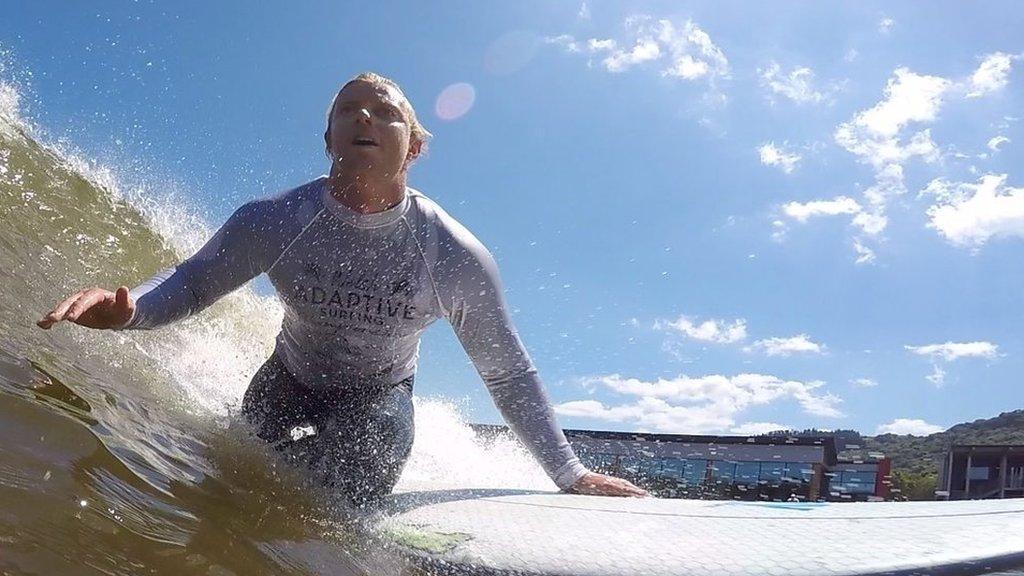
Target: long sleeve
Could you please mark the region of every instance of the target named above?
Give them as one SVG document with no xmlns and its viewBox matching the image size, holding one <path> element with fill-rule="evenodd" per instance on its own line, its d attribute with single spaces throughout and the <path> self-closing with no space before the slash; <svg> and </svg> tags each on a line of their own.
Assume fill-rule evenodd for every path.
<svg viewBox="0 0 1024 576">
<path fill-rule="evenodd" d="M 572 485 L 587 472 L 570 445 L 558 424 L 538 374 L 508 315 L 497 266 L 492 255 L 473 238 L 467 250 L 450 257 L 456 260 L 447 262 L 456 287 L 450 294 L 448 316 L 457 336 L 483 380 L 496 406 L 511 429 L 527 447 L 559 488 L 564 489 Z"/>
<path fill-rule="evenodd" d="M 124 329 L 152 329 L 198 313 L 226 294 L 263 272 L 259 253 L 263 244 L 260 240 L 261 232 L 258 219 L 260 211 L 258 202 L 251 202 L 238 209 L 208 242 L 196 254 L 175 267 L 162 270 L 129 292 L 136 306 L 135 313 Z"/>
</svg>

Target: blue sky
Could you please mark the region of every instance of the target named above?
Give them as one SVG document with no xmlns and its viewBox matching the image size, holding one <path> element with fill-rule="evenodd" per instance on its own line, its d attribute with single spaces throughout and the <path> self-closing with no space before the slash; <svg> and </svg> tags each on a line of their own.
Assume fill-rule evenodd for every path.
<svg viewBox="0 0 1024 576">
<path fill-rule="evenodd" d="M 321 140 L 326 106 L 339 84 L 360 71 L 374 70 L 399 81 L 434 137 L 429 155 L 413 168 L 409 183 L 436 200 L 488 245 L 499 261 L 517 325 L 566 427 L 694 433 L 751 432 L 782 426 L 924 433 L 1021 406 L 1024 209 L 1021 7 L 1016 3 L 725 3 L 531 1 L 515 3 L 307 3 L 274 10 L 245 3 L 124 3 L 118 6 L 39 2 L 2 12 L 0 43 L 8 53 L 6 76 L 24 86 L 26 113 L 54 139 L 64 139 L 129 178 L 186 191 L 190 204 L 216 226 L 241 202 L 301 183 L 327 170 Z M 417 389 L 421 395 L 461 398 L 469 419 L 494 423 L 500 418 L 448 326 L 437 324 L 424 338 Z"/>
</svg>

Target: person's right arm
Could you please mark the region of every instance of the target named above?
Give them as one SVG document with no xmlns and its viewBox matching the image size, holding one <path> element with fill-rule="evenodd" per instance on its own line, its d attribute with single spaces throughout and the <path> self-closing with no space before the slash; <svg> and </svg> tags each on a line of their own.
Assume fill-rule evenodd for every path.
<svg viewBox="0 0 1024 576">
<path fill-rule="evenodd" d="M 208 242 L 195 255 L 174 267 L 162 270 L 129 292 L 124 286 L 115 293 L 99 288 L 86 289 L 64 300 L 36 324 L 46 329 L 65 319 L 92 328 L 127 329 L 152 329 L 200 312 L 221 297 L 263 272 L 261 253 L 261 238 L 270 231 L 262 230 L 260 202 L 250 202 L 238 209 Z"/>
</svg>

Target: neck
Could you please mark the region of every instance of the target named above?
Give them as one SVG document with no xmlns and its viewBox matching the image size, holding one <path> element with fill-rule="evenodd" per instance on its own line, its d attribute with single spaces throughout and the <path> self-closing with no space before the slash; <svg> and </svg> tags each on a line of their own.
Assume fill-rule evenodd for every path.
<svg viewBox="0 0 1024 576">
<path fill-rule="evenodd" d="M 381 212 L 400 204 L 406 192 L 406 179 L 404 174 L 397 178 L 382 181 L 372 179 L 360 174 L 343 173 L 335 163 L 331 168 L 328 180 L 331 196 L 351 210 L 364 214 Z"/>
</svg>

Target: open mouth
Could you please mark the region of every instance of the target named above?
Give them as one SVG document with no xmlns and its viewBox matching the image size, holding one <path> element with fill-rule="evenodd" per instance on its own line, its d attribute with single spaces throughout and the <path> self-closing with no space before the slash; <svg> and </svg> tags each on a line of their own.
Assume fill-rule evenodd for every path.
<svg viewBox="0 0 1024 576">
<path fill-rule="evenodd" d="M 369 138 L 357 138 L 352 141 L 352 145 L 363 146 L 370 146 L 375 147 L 379 145 L 373 140 Z"/>
</svg>

